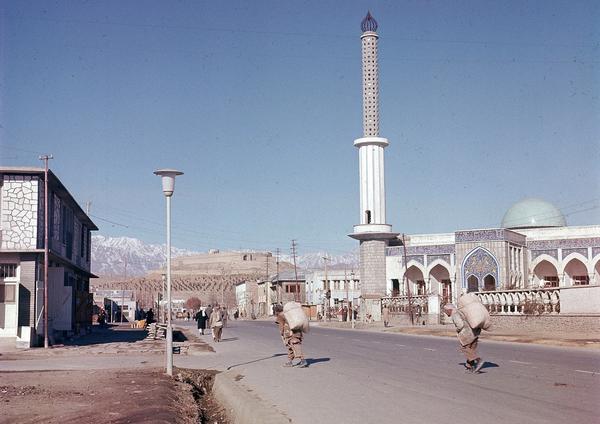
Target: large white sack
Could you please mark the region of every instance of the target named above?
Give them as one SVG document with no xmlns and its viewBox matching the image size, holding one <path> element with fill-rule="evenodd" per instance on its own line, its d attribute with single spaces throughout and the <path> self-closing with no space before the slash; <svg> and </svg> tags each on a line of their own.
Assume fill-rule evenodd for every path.
<svg viewBox="0 0 600 424">
<path fill-rule="evenodd" d="M 283 311 L 285 318 L 289 325 L 290 329 L 295 331 L 300 330 L 307 332 L 308 330 L 308 320 L 300 304 L 296 302 L 289 302 L 284 305 Z"/>
<path fill-rule="evenodd" d="M 460 309 L 466 306 L 475 302 L 480 303 L 482 303 L 481 302 L 478 296 L 477 296 L 472 293 L 467 293 L 461 296 L 460 296 L 457 303 L 457 307 Z"/>
<path fill-rule="evenodd" d="M 479 298 L 475 295 L 469 293 L 462 296 L 458 299 L 459 310 L 462 312 L 467 322 L 472 329 L 482 328 L 487 327 L 488 329 L 491 325 L 489 313 Z"/>
</svg>

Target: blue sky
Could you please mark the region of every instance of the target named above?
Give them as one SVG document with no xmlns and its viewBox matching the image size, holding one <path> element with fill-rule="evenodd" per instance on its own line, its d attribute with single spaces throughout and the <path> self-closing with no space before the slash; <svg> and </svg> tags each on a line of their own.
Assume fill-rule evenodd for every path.
<svg viewBox="0 0 600 424">
<path fill-rule="evenodd" d="M 173 246 L 197 250 L 251 248 L 288 250 L 292 239 L 298 239 L 300 253 L 321 250 L 338 253 L 356 248 L 358 243 L 346 236 L 359 221 L 358 158 L 352 140 L 362 136 L 361 99 L 360 22 L 369 8 L 379 25 L 381 135 L 390 140 L 386 155 L 387 220 L 398 233 L 429 233 L 498 226 L 509 205 L 525 197 L 540 197 L 560 207 L 570 225 L 600 224 L 600 3 L 595 1 L 359 1 L 212 1 L 101 1 L 6 1 L 0 4 L 1 103 L 0 116 L 0 165 L 41 166 L 38 155 L 52 152 L 51 167 L 82 205 L 91 200 L 93 217 L 103 235 L 126 235 L 157 243 L 164 241 L 164 201 L 154 169 L 170 166 L 186 172 L 177 180 L 173 206 Z"/>
</svg>

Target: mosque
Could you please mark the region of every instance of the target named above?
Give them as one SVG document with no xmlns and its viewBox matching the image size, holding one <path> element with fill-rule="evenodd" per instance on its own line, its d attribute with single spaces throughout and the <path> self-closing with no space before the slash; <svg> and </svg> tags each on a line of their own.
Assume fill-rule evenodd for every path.
<svg viewBox="0 0 600 424">
<path fill-rule="evenodd" d="M 387 295 L 406 295 L 410 289 L 412 295 L 438 294 L 445 302 L 454 300 L 462 292 L 474 292 L 600 285 L 600 225 L 590 226 L 567 226 L 565 217 L 554 205 L 541 199 L 530 198 L 514 203 L 505 214 L 499 228 L 463 230 L 441 234 L 418 234 L 405 237 L 405 246 L 387 246 L 386 254 Z"/>
<path fill-rule="evenodd" d="M 379 135 L 379 78 L 377 21 L 368 13 L 361 23 L 363 110 L 363 136 L 353 141 L 359 156 L 360 220 L 349 236 L 359 241 L 360 250 L 360 315 L 379 321 L 382 303 L 391 306 L 398 312 L 405 311 L 407 297 L 409 308 L 413 308 L 412 297 L 422 302 L 420 306 L 434 316 L 439 313 L 440 304 L 455 301 L 462 292 L 476 292 L 492 313 L 511 314 L 525 314 L 525 304 L 533 302 L 549 313 L 600 314 L 600 225 L 569 227 L 562 213 L 552 204 L 540 199 L 530 198 L 519 201 L 506 212 L 498 228 L 464 230 L 441 234 L 418 234 L 407 236 L 392 231 L 392 227 L 386 220 L 384 150 L 391 143 Z"/>
</svg>

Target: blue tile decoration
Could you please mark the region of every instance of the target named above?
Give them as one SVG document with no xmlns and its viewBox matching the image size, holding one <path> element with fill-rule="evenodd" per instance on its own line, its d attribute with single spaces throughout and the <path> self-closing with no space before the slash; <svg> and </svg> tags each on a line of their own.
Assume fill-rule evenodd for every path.
<svg viewBox="0 0 600 424">
<path fill-rule="evenodd" d="M 455 239 L 457 243 L 460 242 L 487 241 L 501 241 L 505 240 L 504 229 L 487 229 L 485 230 L 479 230 L 457 231 L 455 234 Z"/>
<path fill-rule="evenodd" d="M 492 241 L 507 241 L 524 246 L 526 243 L 526 236 L 522 234 L 506 229 L 484 229 L 478 230 L 459 231 L 455 232 L 455 237 L 456 243 L 463 242 Z"/>
<path fill-rule="evenodd" d="M 407 263 L 410 263 L 411 260 L 413 260 L 421 264 L 422 265 L 424 265 L 425 261 L 424 260 L 424 256 L 422 255 L 407 255 Z"/>
<path fill-rule="evenodd" d="M 446 254 L 451 254 L 455 253 L 455 244 L 445 244 L 443 245 L 412 246 L 407 246 L 406 249 L 407 256 L 410 255 L 423 255 Z M 404 252 L 402 246 L 396 246 L 394 247 L 388 247 L 386 250 L 386 256 L 403 256 Z"/>
<path fill-rule="evenodd" d="M 548 255 L 552 257 L 557 260 L 558 260 L 558 250 L 554 249 L 546 249 L 544 250 L 535 250 L 531 251 L 532 260 L 534 260 L 538 257 L 544 254 Z"/>
<path fill-rule="evenodd" d="M 562 252 L 562 257 L 563 259 L 567 257 L 569 255 L 573 253 L 578 253 L 582 255 L 587 258 L 588 256 L 588 249 L 586 248 L 571 248 L 567 249 L 563 249 Z"/>
<path fill-rule="evenodd" d="M 488 275 L 493 276 L 497 286 L 500 284 L 498 276 L 498 268 L 499 270 L 498 262 L 494 256 L 488 250 L 478 246 L 469 253 L 463 263 L 462 273 L 463 279 L 462 284 L 465 289 L 467 286 L 467 279 L 472 275 L 476 276 L 479 280 L 480 288 L 482 287 L 484 278 Z"/>
<path fill-rule="evenodd" d="M 527 241 L 527 247 L 531 250 L 550 249 L 554 249 L 563 248 L 561 249 L 575 248 L 600 247 L 600 238 L 594 237 L 589 238 L 569 239 L 551 240 Z"/>
<path fill-rule="evenodd" d="M 435 261 L 439 259 L 445 262 L 449 265 L 450 265 L 450 255 L 448 254 L 443 254 L 439 255 L 429 255 L 427 256 L 428 264 L 430 264 Z"/>
</svg>

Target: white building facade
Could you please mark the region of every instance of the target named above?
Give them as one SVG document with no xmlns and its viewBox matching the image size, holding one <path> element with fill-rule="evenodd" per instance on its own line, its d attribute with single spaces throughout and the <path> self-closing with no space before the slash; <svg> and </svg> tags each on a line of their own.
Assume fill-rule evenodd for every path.
<svg viewBox="0 0 600 424">
<path fill-rule="evenodd" d="M 538 199 L 526 199 L 512 206 L 504 217 L 501 228 L 466 230 L 443 234 L 424 234 L 412 235 L 406 238 L 406 246 L 388 247 L 386 253 L 387 297 L 411 297 L 430 313 L 438 313 L 440 304 L 456 301 L 460 294 L 466 292 L 477 292 L 487 304 L 491 305 L 492 312 L 509 313 L 520 313 L 524 304 L 534 298 L 546 306 L 547 312 L 589 314 L 600 313 L 600 291 L 587 288 L 600 288 L 600 225 L 569 227 L 562 215 L 554 206 Z M 582 298 L 574 303 L 563 301 L 569 298 Z M 574 291 L 562 290 L 571 288 L 587 290 Z M 550 219 L 540 220 L 543 215 Z"/>
</svg>

